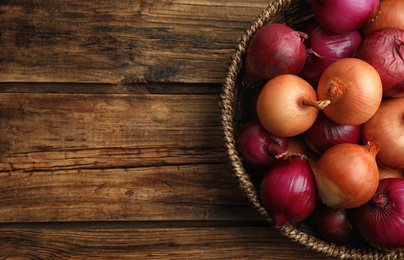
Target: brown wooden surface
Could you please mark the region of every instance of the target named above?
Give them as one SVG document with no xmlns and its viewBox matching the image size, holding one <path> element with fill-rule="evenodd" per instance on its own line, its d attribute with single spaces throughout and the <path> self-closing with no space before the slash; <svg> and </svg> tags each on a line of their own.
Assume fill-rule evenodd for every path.
<svg viewBox="0 0 404 260">
<path fill-rule="evenodd" d="M 0 0 L 0 259 L 327 259 L 324 255 L 306 249 L 284 238 L 264 221 L 241 194 L 231 173 L 222 144 L 219 101 L 221 83 L 236 42 L 253 19 L 269 4 L 269 0 L 162 0 L 92 0 Z"/>
</svg>

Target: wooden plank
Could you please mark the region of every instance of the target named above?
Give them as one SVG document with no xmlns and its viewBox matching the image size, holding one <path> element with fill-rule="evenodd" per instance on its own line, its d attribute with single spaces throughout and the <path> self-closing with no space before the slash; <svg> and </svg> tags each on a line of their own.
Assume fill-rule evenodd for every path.
<svg viewBox="0 0 404 260">
<path fill-rule="evenodd" d="M 0 222 L 90 221 L 117 220 L 171 220 L 260 219 L 240 193 L 231 174 L 222 145 L 218 99 L 217 95 L 196 95 L 60 94 L 39 94 L 31 93 L 21 94 L 5 93 L 0 95 L 0 206 Z"/>
<path fill-rule="evenodd" d="M 139 147 L 143 146 L 182 147 L 221 147 L 220 114 L 219 99 L 217 95 L 161 95 L 91 94 L 37 94 L 33 93 L 21 94 L 5 93 L 0 96 L 0 122 L 1 132 L 0 141 L 4 153 L 11 149 L 13 153 L 52 150 L 67 150 L 112 147 Z"/>
<path fill-rule="evenodd" d="M 332 259 L 321 253 L 307 249 L 300 245 L 280 236 L 273 228 L 253 227 L 224 227 L 219 228 L 176 228 L 97 230 L 7 230 L 0 231 L 0 259 L 7 259 L 127 259 L 272 259 L 276 260 L 303 259 Z"/>
<path fill-rule="evenodd" d="M 72 94 L 215 94 L 220 95 L 222 84 L 217 83 L 203 84 L 171 83 L 172 82 L 164 83 L 149 83 L 123 84 L 106 84 L 98 83 L 100 84 L 88 83 L 75 84 L 53 83 L 29 83 L 12 82 L 8 83 L 0 83 L 0 93 L 49 93 Z"/>
<path fill-rule="evenodd" d="M 62 0 L 49 1 L 35 0 L 0 1 L 0 82 L 86 82 L 109 83 L 160 82 L 182 82 L 217 83 L 221 82 L 231 55 L 239 38 L 252 21 L 268 4 L 268 0 L 249 1 L 239 0 L 230 1 L 224 0 L 213 1 L 207 0 L 115 0 L 82 1 Z"/>
<path fill-rule="evenodd" d="M 7 222 L 100 221 L 172 221 L 195 220 L 262 220 L 256 211 L 249 206 L 246 200 L 241 194 L 224 166 L 212 165 L 170 166 L 142 167 L 123 169 L 102 169 L 86 170 L 79 166 L 77 170 L 52 171 L 28 173 L 3 174 L 0 178 L 0 222 Z"/>
</svg>

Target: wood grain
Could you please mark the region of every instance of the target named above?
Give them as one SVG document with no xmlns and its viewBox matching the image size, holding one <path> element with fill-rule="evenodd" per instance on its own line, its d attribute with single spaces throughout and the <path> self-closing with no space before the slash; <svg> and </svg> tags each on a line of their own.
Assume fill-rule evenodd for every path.
<svg viewBox="0 0 404 260">
<path fill-rule="evenodd" d="M 65 94 L 21 94 L 5 93 L 0 96 L 0 123 L 2 134 L 0 138 L 3 148 L 10 147 L 15 152 L 30 152 L 38 150 L 58 150 L 84 148 L 94 148 L 131 146 L 138 147 L 143 145 L 152 146 L 194 146 L 221 147 L 219 96 L 214 95 L 127 95 L 79 94 L 75 95 Z"/>
<path fill-rule="evenodd" d="M 146 167 L 140 169 L 66 170 L 59 172 L 47 172 L 23 174 L 15 174 L 1 177 L 0 196 L 2 197 L 0 205 L 0 222 L 38 222 L 71 221 L 147 221 L 168 220 L 172 221 L 189 220 L 261 220 L 260 216 L 252 209 L 241 195 L 225 167 L 201 165 L 194 166 L 180 166 Z"/>
<path fill-rule="evenodd" d="M 279 260 L 302 259 L 332 259 L 316 252 L 308 254 L 308 249 L 289 241 L 282 237 L 273 228 L 251 227 L 222 227 L 218 228 L 190 228 L 116 229 L 108 230 L 104 229 L 88 230 L 2 230 L 0 234 L 0 259 L 7 259 L 145 259 L 270 259 Z"/>
<path fill-rule="evenodd" d="M 229 170 L 221 139 L 219 124 L 219 109 L 216 95 L 169 95 L 41 94 L 19 94 L 5 93 L 0 96 L 0 140 L 1 146 L 0 169 L 0 222 L 84 221 L 119 220 L 190 220 L 235 219 L 239 212 L 241 219 L 257 218 L 238 190 Z"/>
<path fill-rule="evenodd" d="M 237 41 L 242 33 L 269 2 L 268 0 L 242 1 L 221 1 L 200 0 L 194 1 L 172 0 L 126 0 L 112 1 L 108 0 L 88 1 L 57 0 L 53 1 L 33 0 L 29 1 L 20 0 L 0 1 L 0 82 L 91 82 L 124 84 L 136 82 L 168 82 L 221 83 L 224 76 L 226 68 Z"/>
</svg>

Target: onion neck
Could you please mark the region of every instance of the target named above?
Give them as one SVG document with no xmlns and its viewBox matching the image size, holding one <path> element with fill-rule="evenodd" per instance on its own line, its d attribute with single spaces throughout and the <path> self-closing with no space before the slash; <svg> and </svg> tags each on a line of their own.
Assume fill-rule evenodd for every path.
<svg viewBox="0 0 404 260">
<path fill-rule="evenodd" d="M 307 34 L 303 32 L 299 31 L 298 32 L 300 37 L 302 41 L 303 42 L 309 38 Z"/>
<path fill-rule="evenodd" d="M 380 149 L 380 146 L 377 144 L 371 141 L 368 141 L 365 146 L 366 151 L 368 152 L 375 157 L 376 157 L 376 156 Z"/>
<path fill-rule="evenodd" d="M 282 148 L 279 144 L 275 143 L 272 143 L 268 145 L 267 150 L 269 155 L 276 158 L 277 159 L 281 158 L 287 155 L 288 153 L 288 151 Z"/>
<path fill-rule="evenodd" d="M 331 101 L 326 99 L 326 100 L 319 101 L 315 101 L 307 99 L 303 99 L 302 101 L 302 105 L 305 106 L 309 106 L 314 107 L 318 109 L 322 110 L 331 103 Z"/>
</svg>

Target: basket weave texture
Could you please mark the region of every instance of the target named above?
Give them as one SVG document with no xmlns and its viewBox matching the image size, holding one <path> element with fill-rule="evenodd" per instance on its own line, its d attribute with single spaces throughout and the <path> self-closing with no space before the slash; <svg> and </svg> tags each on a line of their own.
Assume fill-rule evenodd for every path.
<svg viewBox="0 0 404 260">
<path fill-rule="evenodd" d="M 262 27 L 270 23 L 283 23 L 293 28 L 297 27 L 313 17 L 310 7 L 310 0 L 273 0 L 255 19 L 247 30 L 246 29 L 237 44 L 232 56 L 223 82 L 221 96 L 221 127 L 223 134 L 225 147 L 232 170 L 242 192 L 248 199 L 252 207 L 256 209 L 268 222 L 272 224 L 272 219 L 270 214 L 261 202 L 259 197 L 259 193 L 251 178 L 243 164 L 242 160 L 237 151 L 235 137 L 241 125 L 246 119 L 246 102 L 243 96 L 248 87 L 244 85 L 243 64 L 243 59 L 249 43 L 254 34 Z M 297 224 L 288 224 L 280 231 L 282 235 L 291 240 L 312 250 L 317 251 L 329 256 L 341 259 L 399 259 L 404 258 L 404 251 L 385 251 L 370 247 L 364 248 L 357 248 L 346 246 L 342 246 L 327 242 L 317 237 L 315 232 L 309 227 Z"/>
</svg>

